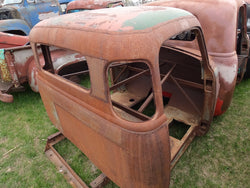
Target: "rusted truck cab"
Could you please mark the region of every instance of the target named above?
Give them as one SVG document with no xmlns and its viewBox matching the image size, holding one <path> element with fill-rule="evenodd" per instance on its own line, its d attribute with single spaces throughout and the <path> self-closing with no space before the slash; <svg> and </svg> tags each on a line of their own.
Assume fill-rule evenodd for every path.
<svg viewBox="0 0 250 188">
<path fill-rule="evenodd" d="M 215 112 L 215 115 L 219 115 L 226 111 L 231 102 L 236 82 L 236 81 L 240 82 L 246 70 L 249 47 L 249 39 L 247 35 L 246 22 L 246 5 L 244 1 L 238 0 L 163 0 L 145 4 L 148 6 L 163 6 L 179 8 L 190 12 L 197 17 L 202 27 L 206 43 L 208 54 L 215 63 L 218 69 L 218 74 L 220 82 L 219 87 L 219 95 Z M 196 48 L 194 45 L 192 48 Z"/>
<path fill-rule="evenodd" d="M 217 97 L 218 74 L 212 61 L 208 57 L 200 24 L 196 17 L 184 10 L 162 7 L 144 7 L 127 7 L 111 9 L 103 9 L 64 15 L 56 18 L 45 20 L 34 27 L 30 34 L 30 40 L 38 70 L 37 78 L 39 91 L 48 114 L 53 124 L 73 143 L 106 175 L 120 187 L 153 188 L 168 187 L 171 169 L 196 135 L 201 135 L 206 132 L 212 120 Z M 86 60 L 72 64 L 72 71 L 58 73 L 54 71 L 56 63 L 52 60 L 50 51 L 56 47 L 60 53 L 78 53 L 79 57 L 85 56 Z M 193 38 L 189 41 L 182 41 L 197 44 L 197 50 L 175 45 L 178 40 L 175 36 L 186 31 L 191 31 Z M 173 131 L 177 126 L 186 129 L 182 137 L 170 136 L 169 131 Z M 69 81 L 68 76 L 78 76 L 77 82 Z M 41 46 L 43 53 L 42 57 L 38 52 L 37 46 Z"/>
</svg>

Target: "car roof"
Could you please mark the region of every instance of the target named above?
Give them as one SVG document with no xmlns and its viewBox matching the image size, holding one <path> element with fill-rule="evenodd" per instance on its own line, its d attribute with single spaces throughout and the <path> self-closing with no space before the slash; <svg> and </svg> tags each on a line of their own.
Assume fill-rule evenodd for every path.
<svg viewBox="0 0 250 188">
<path fill-rule="evenodd" d="M 153 48 L 157 49 L 157 53 L 159 53 L 159 48 L 165 40 L 182 31 L 200 25 L 197 19 L 190 13 L 180 9 L 164 7 L 141 7 L 122 7 L 111 9 L 103 9 L 87 11 L 60 16 L 45 20 L 37 24 L 32 30 L 30 34 L 30 41 L 34 43 L 39 43 L 51 45 L 78 51 L 85 55 L 112 60 L 112 59 L 135 58 L 142 58 L 143 54 L 139 55 L 141 53 L 146 54 L 152 51 Z"/>
</svg>

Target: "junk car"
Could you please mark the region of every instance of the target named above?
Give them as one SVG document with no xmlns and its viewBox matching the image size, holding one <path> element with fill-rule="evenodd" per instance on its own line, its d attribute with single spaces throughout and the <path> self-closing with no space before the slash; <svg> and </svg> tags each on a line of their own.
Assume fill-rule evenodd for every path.
<svg viewBox="0 0 250 188">
<path fill-rule="evenodd" d="M 36 77 L 36 73 L 37 69 L 36 68 L 32 50 L 30 44 L 25 46 L 19 46 L 8 48 L 0 49 L 0 100 L 4 102 L 9 102 L 7 103 L 13 102 L 13 97 L 11 93 L 15 92 L 24 91 L 25 89 L 24 84 L 29 82 L 29 85 L 33 91 L 38 92 L 38 89 Z M 74 56 L 77 54 L 68 53 L 60 54 L 55 47 L 52 51 L 51 55 L 55 62 L 55 69 L 54 67 L 55 72 L 67 72 L 67 69 L 72 69 L 71 64 L 73 64 L 81 59 L 85 59 L 84 57 Z M 69 78 L 74 80 L 74 76 Z M 41 50 L 38 51 L 41 53 Z"/>
<path fill-rule="evenodd" d="M 60 4 L 63 4 L 65 8 L 63 9 L 66 9 L 66 4 L 72 0 L 45 0 L 47 1 L 39 0 L 3 0 L 3 4 L 0 8 L 0 31 L 15 34 L 21 35 L 25 35 L 27 36 L 29 34 L 30 30 L 35 24 L 44 19 L 59 15 L 63 13 Z"/>
<path fill-rule="evenodd" d="M 165 0 L 148 3 L 146 6 L 161 6 L 174 7 L 186 10 L 190 12 L 197 17 L 201 24 L 204 33 L 208 54 L 215 63 L 218 70 L 218 74 L 220 82 L 219 89 L 219 95 L 215 112 L 215 115 L 219 115 L 226 111 L 229 106 L 230 105 L 236 81 L 240 82 L 241 81 L 246 70 L 247 60 L 249 52 L 249 39 L 247 35 L 246 22 L 246 5 L 244 1 L 238 0 Z M 180 37 L 187 38 L 191 36 L 189 31 L 179 36 Z M 190 45 L 181 41 L 179 45 L 185 45 L 191 47 Z M 194 45 L 192 48 L 196 48 Z"/>
<path fill-rule="evenodd" d="M 120 0 L 77 0 L 70 2 L 67 6 L 66 13 L 70 13 L 82 11 L 89 10 L 105 8 L 111 8 L 120 6 L 124 6 L 122 1 Z"/>
<path fill-rule="evenodd" d="M 173 8 L 145 6 L 138 7 L 120 7 L 113 9 L 104 9 L 75 13 L 45 20 L 36 25 L 30 33 L 30 40 L 37 66 L 37 80 L 40 94 L 50 119 L 60 132 L 73 143 L 109 178 L 121 187 L 151 188 L 168 187 L 171 169 L 191 142 L 196 136 L 205 134 L 209 127 L 212 120 L 218 95 L 219 81 L 218 70 L 212 59 L 207 54 L 205 42 L 200 24 L 196 17 L 184 10 Z M 55 69 L 56 62 L 53 61 L 51 52 L 55 47 L 62 53 L 76 53 L 81 57 L 87 58 L 71 65 L 73 71 L 57 73 Z M 177 34 L 192 31 L 192 40 L 183 42 L 194 43 L 198 49 L 178 46 Z M 180 137 L 169 134 L 169 130 L 179 126 L 185 129 L 184 133 Z M 69 80 L 69 76 L 78 76 L 79 82 L 73 82 Z M 39 54 L 39 45 L 43 53 Z"/>
</svg>

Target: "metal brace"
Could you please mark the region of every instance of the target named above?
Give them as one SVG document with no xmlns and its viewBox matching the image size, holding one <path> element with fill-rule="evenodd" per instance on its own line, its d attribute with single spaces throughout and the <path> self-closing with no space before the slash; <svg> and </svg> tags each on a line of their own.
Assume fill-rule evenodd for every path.
<svg viewBox="0 0 250 188">
<path fill-rule="evenodd" d="M 50 135 L 47 139 L 47 141 L 45 151 L 45 155 L 55 164 L 58 169 L 60 173 L 62 173 L 71 186 L 75 188 L 103 188 L 106 184 L 110 182 L 110 179 L 104 174 L 99 175 L 95 180 L 90 183 L 90 187 L 81 179 L 69 165 L 63 158 L 56 150 L 53 146 L 64 139 L 65 137 L 61 132 L 57 132 L 57 133 Z"/>
</svg>

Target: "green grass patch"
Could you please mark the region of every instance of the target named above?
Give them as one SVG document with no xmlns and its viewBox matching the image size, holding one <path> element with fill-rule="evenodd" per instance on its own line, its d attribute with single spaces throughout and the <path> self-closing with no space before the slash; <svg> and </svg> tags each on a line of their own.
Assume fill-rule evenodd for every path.
<svg viewBox="0 0 250 188">
<path fill-rule="evenodd" d="M 47 136 L 57 131 L 48 118 L 39 94 L 35 93 L 28 89 L 26 92 L 14 94 L 14 103 L 8 104 L 0 102 L 0 115 L 1 119 L 0 124 L 0 187 L 70 187 L 64 179 L 61 174 L 57 171 L 55 166 L 48 160 L 44 154 L 45 145 Z"/>
<path fill-rule="evenodd" d="M 249 157 L 250 153 L 250 134 L 249 130 L 250 124 L 250 80 L 246 80 L 237 86 L 234 95 L 231 106 L 225 114 L 215 118 L 208 133 L 204 136 L 195 139 L 181 158 L 171 173 L 171 187 L 247 187 L 249 183 L 250 159 Z M 14 94 L 14 103 L 8 104 L 0 102 L 0 187 L 20 188 L 27 187 L 71 187 L 66 181 L 63 176 L 49 160 L 44 153 L 45 146 L 47 137 L 57 131 L 50 121 L 46 113 L 39 94 L 33 92 L 28 88 L 26 92 Z M 78 174 L 82 179 L 88 183 L 100 174 L 100 171 L 71 143 L 67 140 L 65 140 L 55 146 L 58 151 Z M 118 187 L 114 184 L 109 184 L 107 188 Z"/>
</svg>

